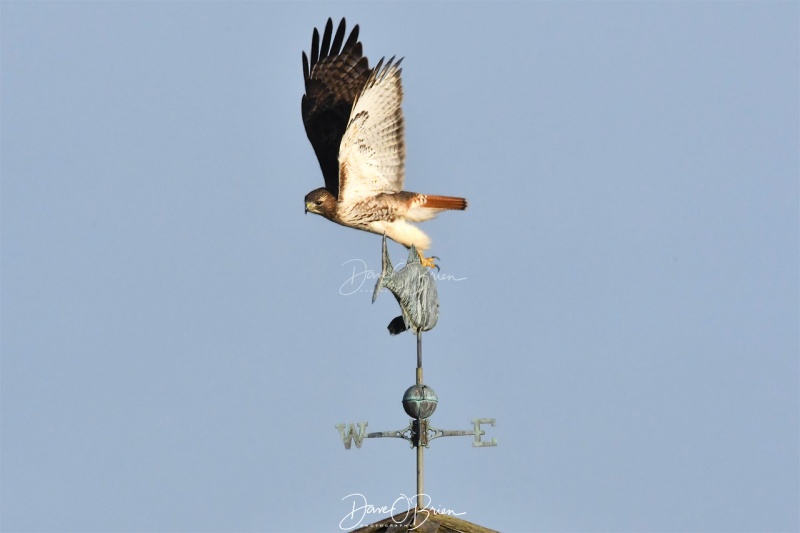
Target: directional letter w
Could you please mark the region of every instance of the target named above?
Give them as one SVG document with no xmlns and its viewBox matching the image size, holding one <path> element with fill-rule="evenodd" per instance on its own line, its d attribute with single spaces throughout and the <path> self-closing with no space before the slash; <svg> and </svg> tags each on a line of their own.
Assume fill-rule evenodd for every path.
<svg viewBox="0 0 800 533">
<path fill-rule="evenodd" d="M 349 429 L 347 433 L 345 433 L 345 424 L 337 424 L 336 427 L 339 432 L 341 438 L 346 449 L 350 449 L 352 440 L 355 440 L 357 449 L 361 447 L 363 440 L 366 435 L 365 427 L 369 424 L 366 422 L 359 422 L 357 431 L 354 424 L 349 424 Z"/>
</svg>

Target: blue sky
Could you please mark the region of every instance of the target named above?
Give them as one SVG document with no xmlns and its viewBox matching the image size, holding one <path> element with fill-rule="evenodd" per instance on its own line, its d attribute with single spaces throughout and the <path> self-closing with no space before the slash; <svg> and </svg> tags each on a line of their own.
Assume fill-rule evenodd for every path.
<svg viewBox="0 0 800 533">
<path fill-rule="evenodd" d="M 5 531 L 335 531 L 349 510 L 346 496 L 357 492 L 378 508 L 414 491 L 414 453 L 403 440 L 383 439 L 344 451 L 335 424 L 368 420 L 370 431 L 400 429 L 408 423 L 399 400 L 414 380 L 415 344 L 410 334 L 390 338 L 384 328 L 399 310 L 387 294 L 370 304 L 374 279 L 350 285 L 354 265 L 379 270 L 380 238 L 303 215 L 302 197 L 323 182 L 300 119 L 301 53 L 329 16 L 360 24 L 365 53 L 374 65 L 381 56 L 403 55 L 408 191 L 467 196 L 470 208 L 424 224 L 442 268 L 439 324 L 424 337 L 425 379 L 440 396 L 434 427 L 468 430 L 473 417 L 496 417 L 497 448 L 473 449 L 468 438 L 438 439 L 426 453 L 426 487 L 435 507 L 451 509 L 467 520 L 503 531 L 793 531 L 800 529 L 798 226 L 800 11 L 797 2 L 520 2 L 510 3 L 4 2 L 0 6 L 2 218 L 2 411 L 0 527 Z M 396 244 L 389 250 L 397 263 L 407 254 Z"/>
</svg>

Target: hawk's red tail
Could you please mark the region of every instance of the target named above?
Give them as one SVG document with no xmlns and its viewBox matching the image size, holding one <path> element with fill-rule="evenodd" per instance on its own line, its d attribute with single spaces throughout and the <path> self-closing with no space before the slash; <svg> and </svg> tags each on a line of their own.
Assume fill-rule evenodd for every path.
<svg viewBox="0 0 800 533">
<path fill-rule="evenodd" d="M 457 197 L 433 195 L 426 195 L 426 202 L 420 207 L 437 209 L 456 210 L 465 210 L 468 204 L 466 199 Z"/>
</svg>

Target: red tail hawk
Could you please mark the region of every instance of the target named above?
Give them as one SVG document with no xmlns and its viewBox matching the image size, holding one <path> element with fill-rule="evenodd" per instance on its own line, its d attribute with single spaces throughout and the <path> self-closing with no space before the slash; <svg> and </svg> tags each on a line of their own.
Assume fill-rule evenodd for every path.
<svg viewBox="0 0 800 533">
<path fill-rule="evenodd" d="M 332 19 L 328 19 L 321 43 L 317 29 L 313 32 L 310 62 L 304 51 L 302 56 L 305 87 L 305 94 L 302 99 L 302 115 L 307 135 L 316 153 L 326 186 L 315 190 L 305 196 L 305 209 L 345 226 L 387 236 L 409 248 L 414 243 L 425 266 L 434 266 L 433 261 L 424 257 L 423 252 L 430 247 L 430 240 L 420 229 L 408 222 L 422 222 L 433 218 L 443 210 L 465 210 L 468 202 L 463 198 L 423 194 L 403 191 L 405 150 L 400 60 L 395 62 L 394 57 L 370 69 L 358 38 L 359 26 L 355 26 L 345 42 L 345 19 L 341 21 L 334 36 Z"/>
</svg>

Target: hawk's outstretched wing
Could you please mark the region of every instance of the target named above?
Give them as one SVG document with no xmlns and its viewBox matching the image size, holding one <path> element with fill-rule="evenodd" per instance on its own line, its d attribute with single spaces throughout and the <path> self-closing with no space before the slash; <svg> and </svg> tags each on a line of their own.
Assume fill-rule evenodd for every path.
<svg viewBox="0 0 800 533">
<path fill-rule="evenodd" d="M 345 19 L 341 20 L 334 37 L 332 20 L 328 18 L 320 46 L 319 31 L 313 32 L 310 63 L 304 51 L 302 55 L 305 86 L 305 94 L 302 99 L 302 115 L 307 135 L 316 153 L 325 181 L 325 187 L 336 197 L 339 193 L 339 168 L 338 157 L 341 141 L 346 128 L 353 104 L 370 76 L 367 58 L 362 56 L 362 45 L 358 40 L 359 26 L 355 26 L 343 46 L 345 31 Z"/>
<path fill-rule="evenodd" d="M 384 66 L 382 59 L 372 71 L 353 107 L 339 151 L 340 178 L 339 201 L 351 203 L 383 193 L 396 193 L 402 191 L 404 180 L 405 146 L 404 135 L 404 121 L 401 107 L 403 94 L 399 66 L 402 59 L 396 62 L 391 58 Z"/>
</svg>

